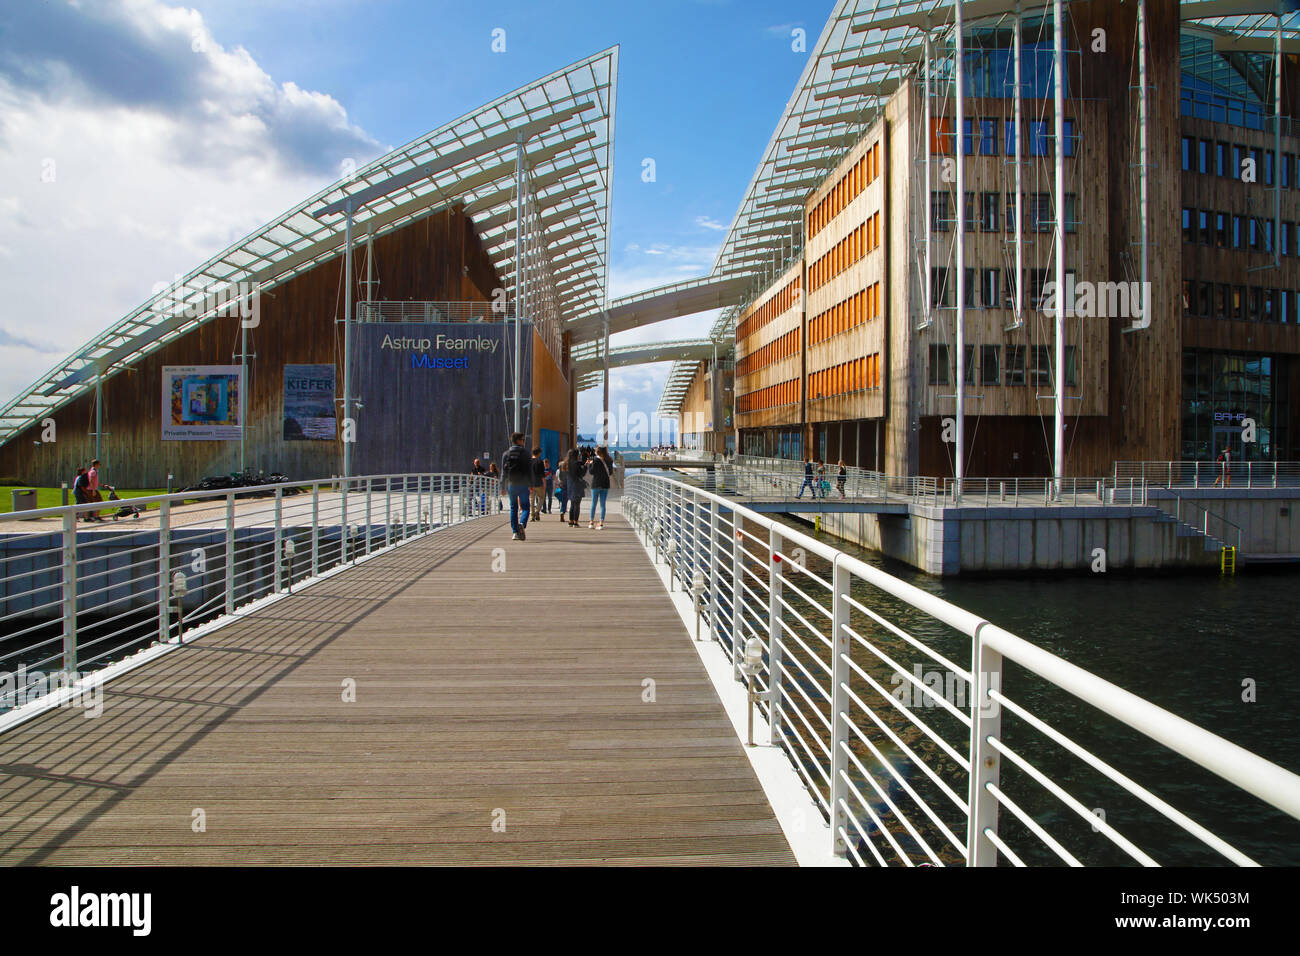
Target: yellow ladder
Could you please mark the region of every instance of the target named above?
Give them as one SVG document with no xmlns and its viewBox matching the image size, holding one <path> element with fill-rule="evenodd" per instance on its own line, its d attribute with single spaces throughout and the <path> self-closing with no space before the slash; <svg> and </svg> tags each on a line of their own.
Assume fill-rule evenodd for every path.
<svg viewBox="0 0 1300 956">
<path fill-rule="evenodd" d="M 1235 574 L 1236 564 L 1236 546 L 1225 546 L 1221 551 L 1221 574 Z"/>
</svg>

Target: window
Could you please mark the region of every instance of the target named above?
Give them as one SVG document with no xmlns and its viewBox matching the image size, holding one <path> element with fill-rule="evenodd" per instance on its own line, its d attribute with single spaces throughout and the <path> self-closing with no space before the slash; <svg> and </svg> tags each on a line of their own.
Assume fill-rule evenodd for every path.
<svg viewBox="0 0 1300 956">
<path fill-rule="evenodd" d="M 1240 250 L 1243 246 L 1242 217 L 1236 215 L 1232 215 L 1232 235 L 1231 248 Z"/>
<path fill-rule="evenodd" d="M 1255 217 L 1249 217 L 1247 224 L 1247 244 L 1250 249 L 1259 249 L 1260 237 L 1258 227 L 1258 219 Z"/>
<path fill-rule="evenodd" d="M 1183 171 L 1190 171 L 1192 167 L 1192 138 L 1185 136 L 1181 139 L 1182 151 L 1182 156 L 1181 167 Z"/>
<path fill-rule="evenodd" d="M 975 269 L 967 267 L 963 269 L 963 297 L 965 308 L 973 308 L 977 307 L 976 300 L 976 280 Z"/>
<path fill-rule="evenodd" d="M 1018 156 L 1020 151 L 1017 147 L 1018 138 L 1014 120 L 1010 119 L 1005 121 L 1005 152 L 1007 156 Z"/>
<path fill-rule="evenodd" d="M 1063 156 L 1068 157 L 1074 156 L 1076 152 L 1077 140 L 1075 132 L 1075 122 L 1071 119 L 1064 119 L 1063 122 Z"/>
<path fill-rule="evenodd" d="M 1048 125 L 1047 121 L 1030 121 L 1028 125 L 1029 139 L 1028 154 L 1032 156 L 1045 156 L 1050 155 Z"/>
<path fill-rule="evenodd" d="M 981 194 L 981 227 L 984 232 L 1000 232 L 1001 204 L 1001 194 L 996 192 L 986 192 Z"/>
<path fill-rule="evenodd" d="M 948 232 L 949 210 L 949 194 L 945 191 L 939 191 L 931 193 L 931 227 L 933 232 Z"/>
<path fill-rule="evenodd" d="M 1243 157 L 1243 149 L 1240 145 L 1232 144 L 1232 167 L 1229 173 L 1229 178 L 1240 179 Z"/>
<path fill-rule="evenodd" d="M 1263 320 L 1269 322 L 1275 321 L 1275 294 L 1276 290 L 1270 289 L 1261 290 L 1263 310 Z"/>
<path fill-rule="evenodd" d="M 1017 210 L 1015 194 L 1008 194 L 1006 201 L 1006 231 L 1012 233 L 1016 231 L 1017 225 L 1016 214 Z M 1023 210 L 1024 199 L 1022 193 L 1021 198 L 1021 206 Z"/>
<path fill-rule="evenodd" d="M 1227 217 L 1225 213 L 1219 212 L 1215 214 L 1215 244 L 1218 249 L 1226 248 L 1227 244 Z"/>
<path fill-rule="evenodd" d="M 1210 245 L 1212 238 L 1210 228 L 1209 211 L 1205 210 L 1199 210 L 1197 220 L 1200 243 L 1204 245 Z"/>
<path fill-rule="evenodd" d="M 1197 172 L 1204 174 L 1209 172 L 1209 161 L 1210 143 L 1205 140 L 1198 140 L 1197 145 Z"/>
<path fill-rule="evenodd" d="M 999 308 L 999 269 L 986 269 L 981 270 L 981 300 L 985 308 Z"/>
<path fill-rule="evenodd" d="M 975 359 L 976 351 L 975 346 L 971 345 L 964 345 L 965 361 L 963 383 L 967 385 L 975 384 L 976 380 L 976 363 Z"/>
<path fill-rule="evenodd" d="M 1245 319 L 1245 300 L 1244 287 L 1240 286 L 1234 286 L 1232 296 L 1232 305 L 1230 318 L 1241 319 Z"/>
<path fill-rule="evenodd" d="M 1199 284 L 1199 294 L 1197 314 L 1204 316 L 1210 316 L 1212 312 L 1213 284 L 1209 282 L 1204 282 Z"/>
<path fill-rule="evenodd" d="M 1043 233 L 1052 231 L 1052 221 L 1051 198 L 1050 193 L 1034 193 L 1029 195 L 1029 231 Z"/>
<path fill-rule="evenodd" d="M 1272 186 L 1274 182 L 1275 170 L 1275 154 L 1271 151 L 1264 153 L 1264 177 L 1265 185 Z"/>
<path fill-rule="evenodd" d="M 1215 175 L 1222 177 L 1228 175 L 1228 145 L 1223 142 L 1216 142 L 1215 147 Z"/>
<path fill-rule="evenodd" d="M 1192 311 L 1193 301 L 1193 285 L 1191 280 L 1184 279 L 1182 282 L 1182 304 L 1184 312 L 1189 313 Z"/>
<path fill-rule="evenodd" d="M 1284 256 L 1289 255 L 1291 228 L 1291 223 L 1287 222 L 1281 222 L 1279 241 L 1280 242 L 1279 249 L 1280 255 Z"/>
<path fill-rule="evenodd" d="M 1077 350 L 1075 346 L 1066 345 L 1064 350 L 1065 364 L 1065 382 L 1066 386 L 1073 387 L 1078 386 Z"/>
<path fill-rule="evenodd" d="M 929 372 L 928 381 L 930 385 L 949 385 L 948 345 L 944 344 L 931 344 L 929 348 Z"/>
<path fill-rule="evenodd" d="M 1231 293 L 1230 286 L 1226 284 L 1219 284 L 1217 288 L 1216 305 L 1215 317 L 1222 319 L 1228 316 L 1229 303 L 1231 302 Z"/>
<path fill-rule="evenodd" d="M 1283 289 L 1279 291 L 1279 301 L 1277 317 L 1277 321 L 1285 323 L 1290 312 L 1291 293 L 1290 290 Z"/>
<path fill-rule="evenodd" d="M 995 386 L 1000 384 L 999 358 L 1000 346 L 996 345 L 985 345 L 980 347 L 980 385 Z"/>
<path fill-rule="evenodd" d="M 1025 297 L 1031 308 L 1042 310 L 1044 303 L 1044 289 L 1047 272 L 1043 269 L 1032 269 L 1025 272 L 1027 285 Z"/>
<path fill-rule="evenodd" d="M 942 308 L 950 306 L 949 292 L 948 271 L 947 267 L 936 267 L 932 269 L 931 284 L 931 305 L 935 308 Z"/>
<path fill-rule="evenodd" d="M 970 118 L 963 118 L 962 143 L 962 156 L 973 156 L 975 152 L 973 138 L 973 120 Z"/>
<path fill-rule="evenodd" d="M 979 123 L 980 133 L 979 154 L 985 156 L 998 155 L 998 130 L 999 120 L 995 118 L 982 118 Z"/>
<path fill-rule="evenodd" d="M 977 227 L 975 196 L 975 192 L 966 192 L 964 206 L 964 231 L 975 231 Z"/>
<path fill-rule="evenodd" d="M 1182 212 L 1182 235 L 1184 243 L 1191 243 L 1195 242 L 1194 210 L 1188 207 L 1183 207 Z"/>
<path fill-rule="evenodd" d="M 1274 232 L 1274 220 L 1264 220 L 1264 251 L 1269 252 L 1273 252 Z"/>
<path fill-rule="evenodd" d="M 1019 345 L 1007 346 L 1005 384 L 1009 386 L 1024 385 L 1026 381 L 1025 374 L 1025 347 Z"/>
<path fill-rule="evenodd" d="M 1077 209 L 1077 195 L 1072 193 L 1065 194 L 1064 209 L 1064 229 L 1067 234 L 1076 233 L 1078 228 Z"/>
<path fill-rule="evenodd" d="M 1037 386 L 1050 384 L 1051 379 L 1050 350 L 1049 346 L 1043 345 L 1034 345 L 1032 355 L 1032 366 L 1030 372 L 1030 383 Z"/>
<path fill-rule="evenodd" d="M 1280 173 L 1281 180 L 1280 184 L 1282 188 L 1290 188 L 1290 172 L 1292 164 L 1292 158 L 1290 154 L 1282 154 L 1281 158 Z"/>
<path fill-rule="evenodd" d="M 937 155 L 947 155 L 952 153 L 953 149 L 952 123 L 949 118 L 931 118 L 931 153 Z"/>
<path fill-rule="evenodd" d="M 1250 287 L 1248 290 L 1247 302 L 1248 318 L 1253 321 L 1258 320 L 1261 309 L 1261 290 L 1257 287 Z"/>
</svg>

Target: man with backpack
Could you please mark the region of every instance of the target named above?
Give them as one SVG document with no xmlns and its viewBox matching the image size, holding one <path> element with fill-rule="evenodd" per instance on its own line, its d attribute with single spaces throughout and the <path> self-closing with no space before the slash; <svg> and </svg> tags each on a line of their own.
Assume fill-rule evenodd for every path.
<svg viewBox="0 0 1300 956">
<path fill-rule="evenodd" d="M 539 519 L 545 508 L 545 466 L 541 454 L 541 447 L 533 448 L 530 464 L 531 470 L 530 486 L 531 498 L 530 513 Z"/>
<path fill-rule="evenodd" d="M 513 534 L 512 540 L 526 541 L 525 531 L 529 516 L 529 497 L 533 473 L 532 460 L 524 445 L 525 437 L 522 433 L 516 432 L 511 435 L 511 445 L 503 455 L 501 464 L 502 478 L 507 490 L 507 496 L 510 502 L 510 521 Z"/>
</svg>

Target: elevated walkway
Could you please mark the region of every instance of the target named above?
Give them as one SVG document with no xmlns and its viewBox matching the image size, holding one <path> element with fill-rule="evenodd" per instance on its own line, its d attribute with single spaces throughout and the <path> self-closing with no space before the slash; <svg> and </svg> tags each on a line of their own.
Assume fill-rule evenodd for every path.
<svg viewBox="0 0 1300 956">
<path fill-rule="evenodd" d="M 605 530 L 570 529 L 553 515 L 529 525 L 527 542 L 511 542 L 507 519 L 497 513 L 424 535 L 270 602 L 103 686 L 103 714 L 92 721 L 80 707 L 52 709 L 0 735 L 0 864 L 790 864 L 795 858 L 676 611 L 630 526 L 612 510 Z"/>
</svg>

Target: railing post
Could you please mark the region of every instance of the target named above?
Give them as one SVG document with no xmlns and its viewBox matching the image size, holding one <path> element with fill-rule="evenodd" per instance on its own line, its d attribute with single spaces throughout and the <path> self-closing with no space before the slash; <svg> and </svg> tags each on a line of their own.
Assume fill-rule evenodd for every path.
<svg viewBox="0 0 1300 956">
<path fill-rule="evenodd" d="M 372 536 L 371 532 L 372 510 L 372 479 L 368 477 L 365 480 L 365 543 L 364 552 L 367 556 L 372 553 Z"/>
<path fill-rule="evenodd" d="M 781 543 L 780 532 L 774 527 L 769 532 L 769 547 L 770 551 L 769 570 L 769 720 L 772 746 L 776 746 L 780 730 L 780 695 L 782 682 L 781 671 L 783 661 L 782 644 L 782 560 L 778 554 Z"/>
<path fill-rule="evenodd" d="M 312 485 L 312 517 L 311 540 L 311 574 L 313 578 L 319 576 L 319 482 Z"/>
<path fill-rule="evenodd" d="M 720 523 L 720 504 L 716 501 L 710 501 L 709 544 L 706 557 L 709 569 L 709 590 L 710 594 L 709 617 L 710 633 L 711 639 L 716 640 L 717 635 L 719 574 L 719 560 L 715 560 L 715 550 L 717 546 L 717 539 Z"/>
<path fill-rule="evenodd" d="M 743 566 L 744 554 L 742 530 L 743 520 L 739 511 L 733 507 L 732 514 L 733 523 L 732 550 L 732 642 L 733 678 L 737 681 L 743 681 L 743 676 L 740 667 L 743 656 L 741 649 L 743 641 L 743 627 L 742 622 L 745 603 L 745 596 L 743 582 Z"/>
<path fill-rule="evenodd" d="M 402 475 L 402 512 L 403 524 L 401 537 L 403 541 L 407 538 L 409 515 L 409 481 L 408 476 Z"/>
<path fill-rule="evenodd" d="M 340 534 L 339 538 L 340 544 L 340 555 L 339 562 L 340 566 L 347 564 L 348 560 L 350 530 L 348 520 L 348 497 L 350 485 L 350 479 L 345 479 L 341 484 L 341 491 Z"/>
<path fill-rule="evenodd" d="M 392 515 L 391 488 L 392 480 L 391 475 L 385 477 L 385 548 L 391 546 L 392 542 Z"/>
<path fill-rule="evenodd" d="M 999 754 L 987 741 L 1000 738 L 1000 704 L 989 696 L 990 690 L 1000 690 L 1002 685 L 1002 655 L 984 645 L 980 635 L 981 624 L 975 634 L 972 666 L 970 755 L 968 800 L 969 812 L 967 835 L 967 866 L 996 866 L 998 851 L 985 832 L 998 833 L 998 801 L 985 787 L 990 784 L 997 787 L 1000 777 Z"/>
<path fill-rule="evenodd" d="M 235 535 L 234 492 L 230 491 L 226 497 L 226 548 L 224 605 L 226 614 L 233 614 L 235 605 Z"/>
<path fill-rule="evenodd" d="M 170 638 L 169 606 L 170 602 L 170 502 L 165 500 L 159 505 L 159 549 L 158 570 L 159 580 L 158 584 L 159 606 L 159 641 L 166 644 Z"/>
<path fill-rule="evenodd" d="M 63 559 L 62 582 L 63 667 L 65 673 L 72 674 L 77 668 L 76 623 L 77 599 L 77 568 L 76 511 L 64 511 L 62 519 L 62 555 Z"/>
<path fill-rule="evenodd" d="M 282 514 L 283 495 L 281 486 L 275 489 L 274 506 L 273 565 L 273 593 L 278 594 L 282 587 L 282 539 L 283 535 Z"/>
<path fill-rule="evenodd" d="M 832 576 L 832 656 L 830 811 L 833 853 L 837 856 L 846 856 L 848 848 L 843 835 L 849 831 L 845 807 L 848 793 L 847 777 L 848 763 L 846 752 L 849 744 L 848 719 L 851 644 L 847 631 L 850 609 L 847 598 L 851 587 L 851 576 L 847 568 L 841 565 L 837 556 L 834 562 Z"/>
</svg>

